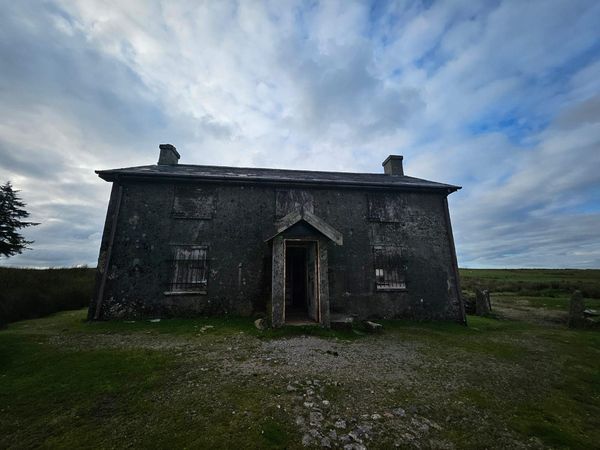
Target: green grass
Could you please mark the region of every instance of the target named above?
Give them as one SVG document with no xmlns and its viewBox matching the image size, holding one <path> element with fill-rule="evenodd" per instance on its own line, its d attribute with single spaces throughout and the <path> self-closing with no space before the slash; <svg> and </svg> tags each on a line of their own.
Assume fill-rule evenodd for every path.
<svg viewBox="0 0 600 450">
<path fill-rule="evenodd" d="M 128 324 L 122 322 L 100 323 L 85 323 L 85 310 L 61 313 L 50 317 L 16 323 L 0 333 L 0 448 L 29 448 L 41 445 L 53 448 L 109 448 L 130 446 L 148 448 L 185 447 L 228 448 L 232 442 L 239 442 L 242 448 L 279 448 L 292 438 L 297 439 L 290 420 L 269 400 L 275 397 L 272 386 L 256 381 L 241 386 L 236 378 L 220 379 L 216 390 L 212 372 L 210 382 L 204 385 L 188 385 L 181 372 L 186 363 L 171 350 L 109 349 L 63 349 L 60 344 L 52 345 L 48 339 L 53 336 L 67 336 L 74 340 L 99 333 L 123 336 L 142 336 L 150 342 L 159 334 L 169 335 L 176 339 L 183 337 L 191 341 L 213 342 L 224 336 L 231 336 L 252 330 L 253 325 L 250 319 L 191 321 L 177 320 L 152 323 L 147 321 Z M 198 336 L 197 324 L 212 323 L 216 328 Z"/>
<path fill-rule="evenodd" d="M 281 373 L 238 375 L 235 367 L 225 376 L 219 360 L 214 361 L 195 350 L 228 345 L 247 345 L 249 358 L 260 339 L 280 339 L 299 335 L 301 328 L 280 329 L 276 335 L 256 330 L 250 318 L 206 318 L 183 320 L 85 323 L 85 309 L 12 324 L 0 333 L 0 448 L 29 448 L 38 446 L 55 448 L 174 447 L 218 448 L 300 448 L 300 439 L 288 398 L 282 395 Z M 359 341 L 350 341 L 315 327 L 304 330 L 353 346 L 384 339 L 385 345 L 414 345 L 420 355 L 411 369 L 415 381 L 409 385 L 400 379 L 375 410 L 410 404 L 417 406 L 419 414 L 444 425 L 438 436 L 460 448 L 496 448 L 508 432 L 524 443 L 533 437 L 545 446 L 557 448 L 590 448 L 600 441 L 600 431 L 597 426 L 600 415 L 600 333 L 470 316 L 468 327 L 450 323 L 418 323 L 407 321 L 385 321 L 383 335 L 362 335 Z M 326 397 L 341 407 L 362 408 L 365 404 L 354 400 L 353 385 L 346 380 L 342 384 L 325 388 Z M 112 336 L 121 342 L 136 341 L 130 348 L 89 347 L 96 337 Z M 184 347 L 140 349 L 140 343 L 164 342 Z M 384 438 L 372 448 L 394 445 Z M 281 366 L 275 365 L 272 372 L 281 372 Z M 359 387 L 364 390 L 366 381 L 359 381 Z"/>
<path fill-rule="evenodd" d="M 83 320 L 81 311 L 67 311 L 63 313 L 31 321 L 21 321 L 11 325 L 11 333 L 28 334 L 32 333 L 45 335 L 58 333 L 69 334 L 137 334 L 141 333 L 153 335 L 196 336 L 209 336 L 214 337 L 229 336 L 238 332 L 264 340 L 284 338 L 296 336 L 315 336 L 330 339 L 352 340 L 367 336 L 359 327 L 352 330 L 338 330 L 326 329 L 317 325 L 285 326 L 276 329 L 268 328 L 261 330 L 256 328 L 252 318 L 236 316 L 228 316 L 202 317 L 186 319 L 162 319 L 158 321 L 148 319 L 134 320 L 94 321 L 90 322 Z"/>
<path fill-rule="evenodd" d="M 423 371 L 423 376 L 436 380 L 430 386 L 424 377 L 422 389 L 398 390 L 398 401 L 406 398 L 441 421 L 450 419 L 453 428 L 446 430 L 445 435 L 460 448 L 495 448 L 503 426 L 523 436 L 523 442 L 534 437 L 545 446 L 557 448 L 593 448 L 600 442 L 600 431 L 597 426 L 600 415 L 600 334 L 596 331 L 553 328 L 528 323 L 469 316 L 469 327 L 452 324 L 412 324 L 408 322 L 386 322 L 386 329 L 399 333 L 404 341 L 409 340 L 424 346 L 422 351 L 433 360 L 458 361 L 469 368 L 434 363 Z M 462 377 L 469 387 L 450 391 L 447 399 L 434 384 Z M 471 408 L 475 409 L 490 422 L 483 435 L 474 430 L 481 424 L 464 412 Z"/>
<path fill-rule="evenodd" d="M 576 448 L 590 448 L 593 442 L 600 442 L 600 434 L 597 427 L 600 414 L 600 333 L 591 331 L 552 331 L 545 329 L 539 335 L 554 349 L 556 361 L 555 367 L 558 372 L 554 377 L 549 390 L 542 400 L 524 402 L 519 407 L 516 417 L 510 423 L 525 434 L 539 435 L 546 444 L 553 447 Z M 553 374 L 540 374 L 548 376 Z"/>
<path fill-rule="evenodd" d="M 531 325 L 522 322 L 502 321 L 475 316 L 468 316 L 468 328 L 458 324 L 438 322 L 430 323 L 417 323 L 406 321 L 382 321 L 386 330 L 393 330 L 401 335 L 405 339 L 429 343 L 429 351 L 439 354 L 441 350 L 450 354 L 459 351 L 473 355 L 477 354 L 490 356 L 502 359 L 516 360 L 526 357 L 526 352 L 523 346 L 512 342 L 496 341 L 492 346 L 490 341 L 496 334 L 500 336 L 510 333 L 514 334 L 530 329 Z"/>
<path fill-rule="evenodd" d="M 301 440 L 285 390 L 281 365 L 273 364 L 271 374 L 240 375 L 234 367 L 225 374 L 220 357 L 209 357 L 212 346 L 218 356 L 229 346 L 244 345 L 248 352 L 232 360 L 234 365 L 251 361 L 259 342 L 309 335 L 350 346 L 382 341 L 388 346 L 413 345 L 419 356 L 410 368 L 410 384 L 400 377 L 380 402 L 368 397 L 356 402 L 352 389 L 380 389 L 379 383 L 370 386 L 350 373 L 343 383 L 325 387 L 326 397 L 346 411 L 365 407 L 364 402 L 373 402 L 371 412 L 408 404 L 416 406 L 420 414 L 444 426 L 438 435 L 458 448 L 496 448 L 507 445 L 506 434 L 528 445 L 558 448 L 593 448 L 600 440 L 600 332 L 588 330 L 570 330 L 563 326 L 468 316 L 468 327 L 450 323 L 420 323 L 408 321 L 384 321 L 384 334 L 374 336 L 358 331 L 335 331 L 312 327 L 286 327 L 275 330 L 256 330 L 252 318 L 226 317 L 100 322 L 86 323 L 84 309 L 13 323 L 0 332 L 0 448 L 110 448 L 130 446 L 136 448 L 192 447 L 210 448 L 299 448 Z M 464 289 L 490 288 L 493 301 L 511 306 L 566 311 L 572 288 L 594 293 L 600 271 L 512 270 L 466 270 L 461 270 Z M 0 280 L 10 280 L 6 292 L 17 293 L 21 282 L 53 298 L 90 289 L 93 272 L 88 269 L 49 271 L 0 272 Z M 89 344 L 109 338 L 136 345 L 96 346 Z M 600 309 L 600 299 L 587 297 L 586 307 Z M 395 444 L 384 437 L 372 448 L 387 448 Z M 165 341 L 175 346 L 165 348 L 140 345 Z M 63 303 L 72 307 L 83 298 L 76 295 Z M 57 283 L 55 292 L 47 287 Z M 326 380 L 330 374 L 318 372 Z"/>
<path fill-rule="evenodd" d="M 108 433 L 119 417 L 135 416 L 145 393 L 155 388 L 162 382 L 171 362 L 168 356 L 160 353 L 137 351 L 113 351 L 65 352 L 49 346 L 36 337 L 3 333 L 0 337 L 0 402 L 3 406 L 0 415 L 0 447 L 7 448 L 17 442 L 19 447 L 30 448 L 44 442 L 49 446 L 66 447 L 74 442 L 89 447 L 94 440 L 106 440 L 101 434 Z"/>
</svg>

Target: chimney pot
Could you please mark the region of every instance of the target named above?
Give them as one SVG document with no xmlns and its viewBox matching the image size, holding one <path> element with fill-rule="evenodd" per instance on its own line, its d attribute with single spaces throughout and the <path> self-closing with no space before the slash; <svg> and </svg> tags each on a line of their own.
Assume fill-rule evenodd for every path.
<svg viewBox="0 0 600 450">
<path fill-rule="evenodd" d="M 384 171 L 386 175 L 400 176 L 404 176 L 403 165 L 403 155 L 389 155 L 386 159 L 382 164 Z"/>
<path fill-rule="evenodd" d="M 180 158 L 180 154 L 179 154 L 174 146 L 170 144 L 159 144 L 160 153 L 158 163 L 160 165 L 177 165 Z"/>
</svg>

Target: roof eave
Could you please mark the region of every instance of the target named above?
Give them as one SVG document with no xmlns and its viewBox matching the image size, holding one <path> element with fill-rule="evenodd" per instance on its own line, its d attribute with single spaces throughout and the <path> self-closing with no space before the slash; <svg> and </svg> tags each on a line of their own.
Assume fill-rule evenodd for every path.
<svg viewBox="0 0 600 450">
<path fill-rule="evenodd" d="M 428 185 L 410 184 L 402 185 L 386 183 L 374 183 L 355 181 L 332 181 L 310 180 L 288 180 L 277 178 L 267 178 L 247 177 L 243 179 L 238 179 L 230 177 L 216 176 L 183 175 L 171 174 L 149 173 L 134 173 L 122 172 L 118 169 L 116 170 L 96 170 L 95 173 L 101 178 L 106 181 L 113 182 L 119 179 L 127 178 L 133 180 L 142 180 L 159 179 L 163 181 L 203 181 L 221 183 L 244 184 L 281 184 L 303 186 L 342 187 L 359 188 L 372 188 L 402 190 L 435 191 L 445 191 L 449 194 L 461 189 L 461 186 L 450 185 L 441 183 L 436 183 L 436 185 Z"/>
</svg>

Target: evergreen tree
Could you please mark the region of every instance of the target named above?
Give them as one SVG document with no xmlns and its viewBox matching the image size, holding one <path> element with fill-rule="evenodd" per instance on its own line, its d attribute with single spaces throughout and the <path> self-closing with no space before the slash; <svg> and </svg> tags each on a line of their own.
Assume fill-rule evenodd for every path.
<svg viewBox="0 0 600 450">
<path fill-rule="evenodd" d="M 10 257 L 21 252 L 34 241 L 27 241 L 19 232 L 20 229 L 32 226 L 38 225 L 38 223 L 30 222 L 23 220 L 29 218 L 29 213 L 23 208 L 26 206 L 17 195 L 19 191 L 13 190 L 11 183 L 7 182 L 6 184 L 0 186 L 0 256 Z"/>
</svg>

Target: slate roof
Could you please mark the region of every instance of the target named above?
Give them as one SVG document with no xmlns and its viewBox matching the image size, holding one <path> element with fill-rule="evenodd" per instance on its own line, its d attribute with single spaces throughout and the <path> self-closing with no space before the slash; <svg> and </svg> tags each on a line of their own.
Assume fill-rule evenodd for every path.
<svg viewBox="0 0 600 450">
<path fill-rule="evenodd" d="M 118 178 L 129 177 L 149 179 L 170 179 L 257 183 L 267 183 L 305 185 L 327 185 L 359 187 L 373 187 L 433 190 L 443 190 L 449 192 L 454 192 L 462 187 L 406 176 L 393 176 L 384 174 L 368 173 L 332 172 L 260 168 L 251 168 L 216 166 L 192 165 L 176 164 L 178 165 L 152 165 L 106 170 L 96 170 L 99 177 L 107 181 L 113 181 Z"/>
</svg>

